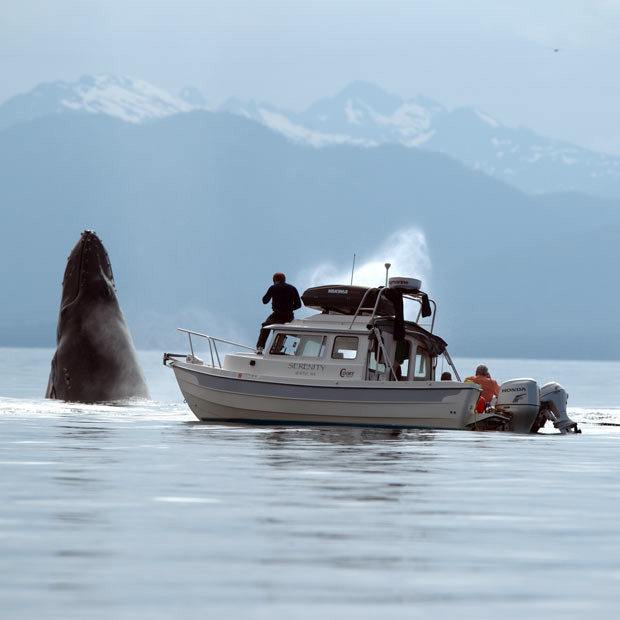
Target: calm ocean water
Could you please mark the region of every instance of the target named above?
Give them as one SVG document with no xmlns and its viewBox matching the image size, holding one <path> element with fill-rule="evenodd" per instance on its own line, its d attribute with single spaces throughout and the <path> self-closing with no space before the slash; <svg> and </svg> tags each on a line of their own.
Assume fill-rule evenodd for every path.
<svg viewBox="0 0 620 620">
<path fill-rule="evenodd" d="M 154 400 L 125 407 L 75 405 L 43 399 L 52 350 L 0 349 L 0 609 L 2 618 L 220 618 L 615 618 L 620 600 L 620 362 L 493 360 L 456 360 L 462 376 L 471 373 L 479 361 L 485 362 L 499 381 L 521 376 L 558 381 L 569 391 L 569 414 L 584 431 L 578 436 L 559 436 L 550 429 L 537 436 L 443 431 L 397 431 L 364 429 L 231 427 L 198 424 L 183 403 L 171 371 L 161 366 L 161 353 L 140 353 Z"/>
</svg>

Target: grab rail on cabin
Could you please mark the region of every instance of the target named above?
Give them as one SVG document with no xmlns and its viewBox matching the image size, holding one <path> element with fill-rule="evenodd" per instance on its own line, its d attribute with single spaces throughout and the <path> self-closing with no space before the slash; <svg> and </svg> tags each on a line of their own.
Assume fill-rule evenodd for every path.
<svg viewBox="0 0 620 620">
<path fill-rule="evenodd" d="M 443 353 L 444 357 L 454 372 L 455 374 L 456 380 L 460 382 L 461 381 L 460 376 L 453 361 L 452 360 L 447 350 L 444 350 Z"/>
<path fill-rule="evenodd" d="M 369 310 L 372 308 L 368 307 L 369 308 L 364 307 L 364 303 L 367 297 L 371 291 L 378 290 L 378 293 L 376 299 L 375 304 L 372 310 L 371 320 L 373 319 L 376 313 L 377 308 L 381 298 L 383 287 L 379 287 L 379 289 L 374 289 L 370 288 L 366 290 L 354 314 L 351 322 L 348 329 L 351 329 L 361 310 Z"/>
<path fill-rule="evenodd" d="M 383 293 L 387 289 L 384 287 L 379 287 L 376 289 L 370 288 L 366 290 L 359 305 L 358 305 L 348 329 L 351 329 L 356 319 L 361 311 L 368 311 L 372 309 L 370 320 L 372 320 L 376 315 Z M 416 301 L 421 305 L 417 315 L 415 323 L 423 327 L 428 327 L 430 333 L 433 333 L 434 326 L 437 310 L 436 302 L 432 299 L 428 298 L 429 303 L 432 305 L 432 318 L 430 323 L 423 324 L 419 323 L 422 313 L 422 301 L 416 296 L 405 292 L 402 297 Z M 365 307 L 364 304 L 368 295 L 375 290 L 377 291 L 377 297 L 373 308 Z"/>
<path fill-rule="evenodd" d="M 208 341 L 211 360 L 211 366 L 214 367 L 217 360 L 217 367 L 222 368 L 220 357 L 217 348 L 217 342 L 245 349 L 254 352 L 254 348 L 238 343 L 220 338 L 215 337 L 195 331 L 182 328 L 177 328 L 179 332 L 187 333 L 188 337 L 191 355 L 186 357 L 188 362 L 194 362 L 199 359 L 195 356 L 192 339 L 192 335 L 204 338 Z M 173 357 L 179 357 L 177 354 Z"/>
<path fill-rule="evenodd" d="M 394 381 L 398 380 L 395 370 L 386 349 L 385 344 L 382 337 L 381 332 L 377 327 L 373 327 L 373 332 L 377 342 L 377 360 L 382 358 L 383 362 L 386 367 L 388 371 L 388 376 L 391 376 Z M 366 373 L 366 379 L 370 378 L 369 377 L 369 369 L 367 366 Z"/>
<path fill-rule="evenodd" d="M 430 323 L 420 323 L 420 319 L 422 314 L 422 305 L 421 305 L 415 322 L 422 327 L 428 327 L 430 333 L 433 333 L 434 325 L 437 311 L 437 307 L 436 303 L 433 299 L 429 298 L 428 300 L 430 304 L 432 304 L 433 309 L 432 312 L 432 318 Z M 418 300 L 412 296 L 408 298 L 414 299 Z"/>
</svg>

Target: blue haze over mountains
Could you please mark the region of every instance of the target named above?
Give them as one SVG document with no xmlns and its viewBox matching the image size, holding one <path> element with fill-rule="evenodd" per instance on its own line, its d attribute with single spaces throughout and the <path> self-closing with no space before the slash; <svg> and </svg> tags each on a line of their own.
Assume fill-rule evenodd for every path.
<svg viewBox="0 0 620 620">
<path fill-rule="evenodd" d="M 293 275 L 324 260 L 347 267 L 353 253 L 370 255 L 395 229 L 417 227 L 425 233 L 433 266 L 431 294 L 439 303 L 439 327 L 453 355 L 598 358 L 618 358 L 620 342 L 616 272 L 619 261 L 620 206 L 616 158 L 548 141 L 524 129 L 512 130 L 473 110 L 446 111 L 440 104 L 420 98 L 395 115 L 404 122 L 388 122 L 403 101 L 371 86 L 355 84 L 333 99 L 294 114 L 262 105 L 230 101 L 219 110 L 209 110 L 194 90 L 183 100 L 142 86 L 141 96 L 123 97 L 116 106 L 90 97 L 88 115 L 71 85 L 55 83 L 0 105 L 0 185 L 3 217 L 1 278 L 4 294 L 0 317 L 0 345 L 53 345 L 65 260 L 83 228 L 96 229 L 110 253 L 120 299 L 138 347 L 181 347 L 173 328 L 180 325 L 252 342 L 267 309 L 259 303 L 273 271 L 282 269 Z M 512 185 L 487 162 L 512 157 L 511 166 L 517 170 L 517 152 L 556 153 L 532 158 L 511 176 Z M 557 191 L 570 186 L 580 191 Z"/>
</svg>

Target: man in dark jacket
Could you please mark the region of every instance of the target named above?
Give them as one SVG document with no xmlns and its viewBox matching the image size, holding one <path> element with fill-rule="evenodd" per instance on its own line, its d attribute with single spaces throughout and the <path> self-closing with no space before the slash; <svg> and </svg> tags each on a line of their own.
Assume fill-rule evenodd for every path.
<svg viewBox="0 0 620 620">
<path fill-rule="evenodd" d="M 264 305 L 272 301 L 272 314 L 262 324 L 262 328 L 257 342 L 256 349 L 258 353 L 262 353 L 269 335 L 269 330 L 264 328 L 269 325 L 279 323 L 288 323 L 294 319 L 293 311 L 301 308 L 301 301 L 297 289 L 286 282 L 286 276 L 282 273 L 278 272 L 273 275 L 273 284 L 268 290 L 262 299 Z"/>
</svg>

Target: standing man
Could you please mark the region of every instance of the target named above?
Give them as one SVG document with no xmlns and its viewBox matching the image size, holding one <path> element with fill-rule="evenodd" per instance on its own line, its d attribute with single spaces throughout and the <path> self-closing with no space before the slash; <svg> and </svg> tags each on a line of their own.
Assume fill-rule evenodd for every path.
<svg viewBox="0 0 620 620">
<path fill-rule="evenodd" d="M 272 314 L 262 324 L 262 328 L 256 346 L 257 353 L 261 354 L 266 343 L 270 330 L 264 329 L 269 325 L 279 323 L 288 323 L 294 319 L 293 311 L 301 308 L 301 301 L 297 289 L 286 282 L 285 274 L 277 271 L 273 276 L 273 284 L 268 290 L 262 299 L 264 305 L 272 300 Z"/>
</svg>

